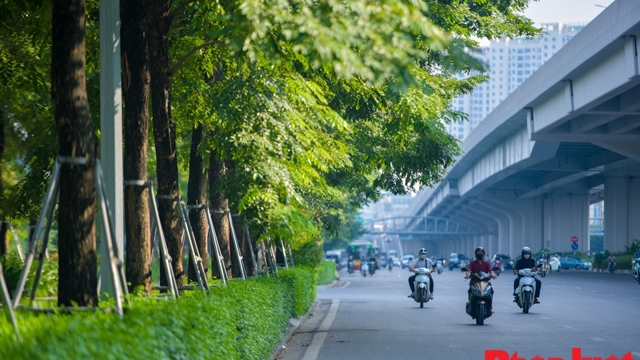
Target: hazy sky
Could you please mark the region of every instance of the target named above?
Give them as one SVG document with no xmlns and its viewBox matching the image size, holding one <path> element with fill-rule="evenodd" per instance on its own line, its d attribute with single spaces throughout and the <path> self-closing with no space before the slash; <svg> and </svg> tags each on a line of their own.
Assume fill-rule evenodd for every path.
<svg viewBox="0 0 640 360">
<path fill-rule="evenodd" d="M 612 0 L 542 0 L 535 2 L 531 2 L 529 8 L 525 11 L 525 15 L 533 20 L 537 24 L 549 22 L 577 23 L 587 23 L 594 19 L 604 8 L 596 5 L 606 6 L 614 2 Z"/>
</svg>

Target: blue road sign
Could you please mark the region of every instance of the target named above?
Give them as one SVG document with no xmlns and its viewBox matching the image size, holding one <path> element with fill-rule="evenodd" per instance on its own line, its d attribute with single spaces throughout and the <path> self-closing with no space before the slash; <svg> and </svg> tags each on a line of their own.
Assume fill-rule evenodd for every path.
<svg viewBox="0 0 640 360">
<path fill-rule="evenodd" d="M 578 243 L 572 243 L 571 246 L 572 250 L 577 250 L 578 248 Z"/>
</svg>

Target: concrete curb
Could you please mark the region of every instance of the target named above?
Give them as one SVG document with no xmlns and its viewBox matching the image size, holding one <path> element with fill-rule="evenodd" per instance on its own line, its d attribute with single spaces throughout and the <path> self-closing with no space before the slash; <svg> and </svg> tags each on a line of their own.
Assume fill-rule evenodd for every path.
<svg viewBox="0 0 640 360">
<path fill-rule="evenodd" d="M 271 355 L 270 359 L 275 360 L 284 349 L 286 349 L 286 345 L 289 341 L 297 332 L 301 325 L 311 317 L 314 313 L 308 312 L 306 315 L 296 318 L 291 318 L 289 321 L 289 331 L 275 347 Z M 314 300 L 311 306 L 309 312 L 316 306 L 318 300 Z"/>
</svg>

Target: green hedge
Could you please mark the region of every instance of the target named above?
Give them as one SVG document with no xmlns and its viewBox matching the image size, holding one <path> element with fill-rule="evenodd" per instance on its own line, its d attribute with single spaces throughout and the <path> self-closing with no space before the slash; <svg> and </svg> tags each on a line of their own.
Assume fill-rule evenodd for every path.
<svg viewBox="0 0 640 360">
<path fill-rule="evenodd" d="M 618 255 L 620 256 L 616 256 L 616 270 L 631 270 L 631 264 L 633 256 L 631 255 Z M 602 259 L 599 263 L 599 267 L 597 268 L 607 270 L 608 268 L 608 259 Z"/>
<path fill-rule="evenodd" d="M 318 285 L 328 284 L 335 280 L 336 264 L 332 261 L 323 261 L 315 268 L 315 272 Z"/>
<path fill-rule="evenodd" d="M 75 313 L 71 315 L 38 315 L 20 312 L 17 316 L 23 340 L 16 340 L 10 325 L 4 318 L 0 320 L 0 359 L 77 359 L 84 358 L 119 359 L 267 359 L 287 328 L 290 317 L 302 315 L 308 311 L 315 297 L 315 286 L 312 273 L 309 269 L 297 268 L 290 270 L 282 270 L 279 277 L 254 279 L 243 281 L 231 281 L 227 287 L 215 287 L 206 297 L 199 292 L 189 292 L 176 301 L 167 301 L 138 298 L 120 321 L 115 314 L 99 313 Z"/>
</svg>

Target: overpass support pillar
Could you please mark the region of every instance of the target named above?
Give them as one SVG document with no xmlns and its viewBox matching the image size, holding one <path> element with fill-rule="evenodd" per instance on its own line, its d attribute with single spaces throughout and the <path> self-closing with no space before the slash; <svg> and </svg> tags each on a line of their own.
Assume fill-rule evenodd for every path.
<svg viewBox="0 0 640 360">
<path fill-rule="evenodd" d="M 472 211 L 480 216 L 488 216 L 492 218 L 496 221 L 498 225 L 497 246 L 497 252 L 510 255 L 510 225 L 509 220 L 505 214 L 483 206 L 481 203 L 477 202 L 470 208 Z"/>
<path fill-rule="evenodd" d="M 567 252 L 572 251 L 571 244 L 571 240 L 573 236 L 578 236 L 578 251 L 582 251 L 586 252 L 587 248 L 586 244 L 589 238 L 589 197 L 587 192 L 582 193 L 560 194 L 550 194 L 544 201 L 544 237 L 547 247 L 553 252 Z"/>
<path fill-rule="evenodd" d="M 604 249 L 614 252 L 621 252 L 626 250 L 626 246 L 630 246 L 634 239 L 640 239 L 640 196 L 640 178 L 636 177 L 624 177 L 609 177 L 605 178 L 604 191 L 604 201 L 605 205 L 604 220 Z"/>
</svg>

